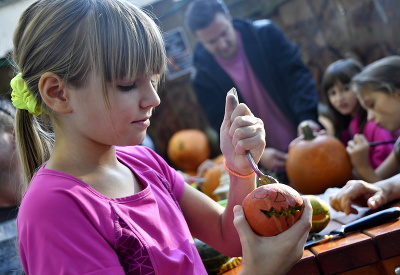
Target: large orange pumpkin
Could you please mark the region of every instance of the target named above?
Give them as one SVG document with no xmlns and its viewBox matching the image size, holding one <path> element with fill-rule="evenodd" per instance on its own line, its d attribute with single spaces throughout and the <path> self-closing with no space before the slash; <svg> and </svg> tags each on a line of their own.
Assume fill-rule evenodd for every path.
<svg viewBox="0 0 400 275">
<path fill-rule="evenodd" d="M 341 187 L 345 185 L 347 181 L 351 179 L 352 175 L 352 168 L 349 157 L 343 144 L 336 138 L 330 135 L 319 135 L 315 136 L 308 125 L 302 127 L 304 137 L 296 139 L 290 144 L 286 164 L 286 169 L 289 180 L 291 186 L 299 192 L 305 194 L 323 194 L 328 188 L 335 187 Z"/>
<path fill-rule="evenodd" d="M 210 157 L 210 148 L 206 134 L 202 131 L 197 129 L 184 129 L 178 131 L 173 134 L 168 143 L 167 149 L 167 153 L 168 157 L 175 166 L 179 169 L 186 171 L 196 171 L 199 165 L 204 161 Z"/>
<path fill-rule="evenodd" d="M 274 236 L 288 229 L 300 218 L 304 208 L 303 199 L 297 191 L 287 185 L 279 183 L 274 183 L 272 184 L 262 185 L 248 194 L 243 201 L 242 206 L 246 219 L 253 230 L 255 232 L 260 235 L 268 237 L 270 236 Z"/>
</svg>

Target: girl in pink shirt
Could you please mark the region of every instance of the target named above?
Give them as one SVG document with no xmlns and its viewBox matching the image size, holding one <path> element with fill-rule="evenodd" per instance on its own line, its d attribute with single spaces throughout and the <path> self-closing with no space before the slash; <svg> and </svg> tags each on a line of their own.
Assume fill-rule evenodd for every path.
<svg viewBox="0 0 400 275">
<path fill-rule="evenodd" d="M 19 73 L 11 80 L 13 104 L 16 108 L 16 137 L 25 180 L 28 185 L 21 204 L 17 222 L 19 249 L 24 270 L 26 274 L 207 274 L 191 237 L 198 238 L 226 255 L 239 256 L 244 252 L 243 274 L 284 273 L 301 257 L 305 240 L 311 225 L 311 207 L 308 201 L 301 219 L 281 236 L 265 238 L 255 235 L 246 221 L 240 206 L 244 197 L 256 187 L 256 178 L 246 157 L 247 149 L 258 162 L 265 146 L 265 134 L 262 121 L 254 116 L 245 104 L 238 104 L 236 95 L 231 91 L 226 98 L 225 117 L 221 127 L 221 147 L 227 166 L 237 173 L 230 174 L 230 190 L 226 209 L 183 181 L 182 177 L 154 152 L 139 145 L 145 137 L 152 113 L 160 100 L 155 90 L 166 65 L 165 51 L 162 36 L 154 21 L 144 12 L 130 3 L 119 0 L 38 0 L 22 14 L 15 32 L 13 58 Z"/>
<path fill-rule="evenodd" d="M 374 122 L 389 131 L 396 131 L 400 130 L 400 57 L 396 55 L 382 58 L 370 64 L 360 73 L 353 77 L 352 82 L 352 88 L 355 92 L 359 101 L 368 113 L 368 119 Z M 355 206 L 369 207 L 374 210 L 400 198 L 400 138 L 395 143 L 394 149 L 387 159 L 372 173 L 371 177 L 376 179 L 374 181 L 352 180 L 347 183 L 344 187 L 330 197 L 330 206 L 337 211 L 342 211 L 348 214 L 358 212 Z"/>
<path fill-rule="evenodd" d="M 355 172 L 363 179 L 368 180 L 368 176 L 361 172 L 364 166 L 369 166 L 375 170 L 389 155 L 393 149 L 393 144 L 383 144 L 372 147 L 369 146 L 369 142 L 396 140 L 393 133 L 379 126 L 372 121 L 367 121 L 367 114 L 365 109 L 361 107 L 356 95 L 351 88 L 350 84 L 353 77 L 362 70 L 361 64 L 355 60 L 350 58 L 339 60 L 331 64 L 325 71 L 322 82 L 322 98 L 327 104 L 333 116 L 332 120 L 334 128 L 334 135 L 342 141 L 346 146 Z M 362 147 L 354 148 L 353 144 L 361 139 L 364 141 Z"/>
</svg>

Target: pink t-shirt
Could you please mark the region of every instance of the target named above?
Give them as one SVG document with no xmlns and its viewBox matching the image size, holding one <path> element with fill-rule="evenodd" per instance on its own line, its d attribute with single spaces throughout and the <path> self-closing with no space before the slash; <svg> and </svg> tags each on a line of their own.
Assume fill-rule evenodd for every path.
<svg viewBox="0 0 400 275">
<path fill-rule="evenodd" d="M 272 147 L 284 152 L 288 152 L 288 145 L 293 139 L 297 137 L 297 133 L 296 126 L 292 125 L 290 121 L 285 116 L 271 98 L 252 70 L 242 44 L 241 34 L 237 32 L 238 39 L 238 50 L 236 56 L 230 60 L 226 60 L 216 57 L 218 63 L 232 79 L 237 87 L 240 91 L 242 96 L 254 115 L 258 117 L 263 121 L 266 132 L 266 137 L 267 147 Z"/>
<path fill-rule="evenodd" d="M 378 141 L 384 141 L 393 140 L 397 139 L 397 135 L 379 126 L 371 121 L 367 121 L 362 134 L 364 135 L 369 142 Z M 369 154 L 369 163 L 373 169 L 377 168 L 389 155 L 392 151 L 394 147 L 394 144 L 382 144 L 374 147 L 370 147 Z M 344 131 L 342 134 L 342 142 L 346 145 L 349 140 L 357 133 L 360 133 L 359 120 L 359 115 L 353 117 L 350 122 L 348 130 Z"/>
<path fill-rule="evenodd" d="M 24 197 L 19 211 L 18 222 L 19 245 L 23 267 L 27 275 L 60 274 L 114 274 L 207 274 L 204 267 L 177 201 L 181 197 L 184 187 L 183 178 L 174 170 L 167 165 L 163 159 L 144 146 L 118 148 L 117 153 L 118 160 L 130 168 L 143 185 L 144 189 L 136 194 L 126 197 L 113 199 L 104 196 L 85 183 L 69 175 L 42 167 L 34 177 Z"/>
</svg>

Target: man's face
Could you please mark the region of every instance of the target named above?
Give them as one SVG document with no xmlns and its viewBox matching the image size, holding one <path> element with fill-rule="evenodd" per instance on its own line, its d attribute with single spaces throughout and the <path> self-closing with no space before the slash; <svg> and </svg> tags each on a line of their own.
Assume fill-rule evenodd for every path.
<svg viewBox="0 0 400 275">
<path fill-rule="evenodd" d="M 233 27 L 230 17 L 221 13 L 217 13 L 214 19 L 209 26 L 203 29 L 195 31 L 195 34 L 198 39 L 203 45 L 209 53 L 220 58 L 228 60 L 233 58 L 235 56 L 237 49 L 237 38 L 236 33 Z"/>
</svg>

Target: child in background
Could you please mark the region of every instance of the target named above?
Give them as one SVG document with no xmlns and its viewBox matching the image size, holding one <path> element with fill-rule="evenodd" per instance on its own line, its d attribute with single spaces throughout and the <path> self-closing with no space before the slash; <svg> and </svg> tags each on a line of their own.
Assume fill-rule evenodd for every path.
<svg viewBox="0 0 400 275">
<path fill-rule="evenodd" d="M 23 273 L 19 258 L 18 250 L 16 245 L 17 239 L 16 220 L 19 204 L 21 198 L 20 191 L 22 180 L 21 170 L 19 165 L 19 161 L 17 156 L 14 132 L 15 109 L 11 102 L 7 99 L 0 99 L 0 274 L 10 274 L 17 275 Z"/>
<path fill-rule="evenodd" d="M 198 238 L 226 255 L 239 256 L 243 251 L 244 263 L 243 274 L 283 274 L 302 256 L 304 244 L 311 226 L 311 204 L 306 200 L 305 210 L 301 218 L 292 228 L 273 238 L 264 238 L 254 234 L 245 219 L 240 205 L 247 194 L 256 187 L 256 178 L 246 157 L 246 150 L 250 150 L 258 162 L 265 146 L 265 134 L 262 121 L 254 116 L 245 104 L 238 104 L 236 96 L 231 92 L 226 97 L 225 117 L 221 127 L 221 148 L 228 167 L 236 173 L 230 174 L 230 190 L 226 209 L 184 182 L 182 177 L 153 151 L 145 146 L 137 146 L 145 137 L 151 114 L 160 101 L 155 89 L 166 64 L 165 50 L 161 33 L 152 19 L 137 7 L 121 0 L 41 0 L 34 3 L 22 14 L 15 32 L 13 56 L 18 73 L 11 82 L 13 104 L 18 108 L 16 118 L 16 137 L 26 183 L 30 182 L 22 201 L 18 217 L 18 242 L 25 274 L 207 274 L 191 237 Z"/>
<path fill-rule="evenodd" d="M 334 135 L 342 141 L 346 146 L 353 166 L 359 177 L 365 180 L 371 180 L 364 171 L 366 166 L 371 167 L 375 169 L 386 159 L 393 149 L 393 144 L 384 144 L 373 147 L 369 147 L 369 142 L 378 141 L 386 141 L 395 139 L 393 134 L 377 125 L 371 121 L 367 121 L 367 112 L 361 106 L 355 94 L 352 90 L 350 84 L 353 76 L 362 71 L 362 65 L 353 58 L 338 60 L 329 65 L 324 74 L 322 82 L 322 100 L 326 102 L 330 110 L 330 114 L 333 116 L 332 120 L 334 127 Z M 356 142 L 359 146 L 356 148 L 353 146 Z M 361 144 L 360 139 L 366 141 Z"/>
<path fill-rule="evenodd" d="M 381 59 L 369 65 L 360 73 L 353 78 L 352 83 L 352 88 L 356 92 L 358 99 L 361 104 L 368 112 L 368 119 L 378 125 L 392 132 L 400 129 L 400 56 L 389 56 Z M 373 209 L 380 207 L 391 201 L 400 198 L 400 139 L 398 139 L 393 150 L 389 156 L 375 171 L 371 171 L 376 180 L 370 182 L 375 182 L 373 185 L 361 180 L 354 180 L 350 181 L 337 193 L 330 198 L 331 205 L 335 210 L 345 212 L 346 214 L 357 213 L 357 210 L 351 205 L 356 204 L 363 207 L 367 206 Z"/>
</svg>

